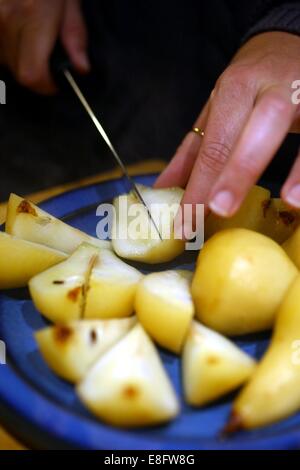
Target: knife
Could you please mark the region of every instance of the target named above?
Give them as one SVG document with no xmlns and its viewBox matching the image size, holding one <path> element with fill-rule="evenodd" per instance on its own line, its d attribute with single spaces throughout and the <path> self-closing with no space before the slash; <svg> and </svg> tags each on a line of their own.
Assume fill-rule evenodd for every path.
<svg viewBox="0 0 300 470">
<path fill-rule="evenodd" d="M 112 144 L 106 132 L 83 94 L 70 69 L 70 62 L 60 42 L 57 42 L 51 58 L 50 65 L 52 73 L 56 81 L 59 83 L 61 82 L 60 77 L 63 75 L 80 101 L 85 110 L 88 114 L 103 139 L 107 145 L 126 179 L 135 194 L 137 198 L 144 207 L 146 211 L 150 221 L 153 225 L 161 241 L 163 240 L 157 225 L 152 216 L 151 212 L 138 188 L 128 172 L 122 160 Z"/>
<path fill-rule="evenodd" d="M 139 190 L 134 181 L 129 174 L 124 164 L 119 155 L 112 144 L 108 136 L 100 122 L 93 111 L 69 69 L 64 67 L 62 71 L 66 79 L 78 98 L 105 142 L 110 150 L 120 168 L 121 168 L 123 174 L 126 178 L 130 186 L 133 190 L 140 203 L 142 203 L 146 210 L 149 218 L 153 225 L 162 242 L 162 237 L 156 223 L 153 218 L 151 212 Z"/>
</svg>

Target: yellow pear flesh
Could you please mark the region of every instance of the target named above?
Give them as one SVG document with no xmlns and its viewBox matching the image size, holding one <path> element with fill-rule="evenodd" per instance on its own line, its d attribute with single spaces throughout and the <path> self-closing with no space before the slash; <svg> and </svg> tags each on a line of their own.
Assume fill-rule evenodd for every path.
<svg viewBox="0 0 300 470">
<path fill-rule="evenodd" d="M 298 227 L 290 237 L 284 242 L 282 246 L 286 253 L 298 268 L 299 270 L 300 268 L 300 227 Z"/>
<path fill-rule="evenodd" d="M 64 323 L 81 318 L 83 314 L 84 308 L 85 293 L 90 272 L 98 254 L 98 249 L 91 245 L 84 243 L 65 261 L 33 277 L 29 283 L 30 294 L 37 309 L 47 318 L 55 323 Z"/>
<path fill-rule="evenodd" d="M 170 261 L 183 252 L 185 247 L 185 241 L 175 238 L 173 228 L 173 222 L 179 205 L 183 195 L 183 190 L 179 188 L 155 189 L 141 185 L 137 185 L 140 192 L 163 238 L 161 241 L 150 220 L 148 212 L 140 203 L 133 192 L 126 195 L 122 195 L 114 200 L 114 204 L 116 215 L 112 229 L 112 240 L 113 248 L 119 256 L 128 259 L 135 260 L 152 264 Z M 139 209 L 136 215 L 134 208 Z"/>
<path fill-rule="evenodd" d="M 274 322 L 276 312 L 289 286 L 297 275 L 298 270 L 278 244 L 269 238 L 259 233 L 244 229 L 229 229 L 217 233 L 206 242 L 198 257 L 196 269 L 192 284 L 192 294 L 195 304 L 197 318 L 208 326 L 224 334 L 233 335 L 255 332 L 271 328 Z"/>
<path fill-rule="evenodd" d="M 112 251 L 103 249 L 99 251 L 97 259 L 91 271 L 88 284 L 84 314 L 84 318 L 117 318 L 129 316 L 133 313 L 134 302 L 137 286 L 143 275 L 139 271 L 120 260 Z"/>
<path fill-rule="evenodd" d="M 127 319 L 113 320 L 92 320 L 76 321 L 63 325 L 58 325 L 47 327 L 37 332 L 35 336 L 39 349 L 43 357 L 51 369 L 61 377 L 71 382 L 75 383 L 83 379 L 85 375 L 94 362 L 129 331 L 136 322 L 136 318 L 132 317 Z"/>
<path fill-rule="evenodd" d="M 192 273 L 189 271 L 177 270 L 154 273 L 145 276 L 138 286 L 135 303 L 135 310 L 139 320 L 150 336 L 160 345 L 176 353 L 180 352 L 194 314 L 194 307 L 190 291 Z"/>
<path fill-rule="evenodd" d="M 140 325 L 136 325 L 131 331 L 95 363 L 77 389 L 80 398 L 91 412 L 109 424 L 126 427 L 153 425 L 169 421 L 177 415 L 179 411 L 178 401 L 170 381 L 164 369 L 155 347 L 148 336 Z"/>
<path fill-rule="evenodd" d="M 278 311 L 274 332 L 268 349 L 258 366 L 252 378 L 234 402 L 231 420 L 227 428 L 228 432 L 244 428 L 250 429 L 267 425 L 289 416 L 300 409 L 300 396 L 299 392 L 300 386 L 300 277 L 298 276 L 289 289 Z"/>
<path fill-rule="evenodd" d="M 85 233 L 65 223 L 46 212 L 30 202 L 12 193 L 10 196 L 7 209 L 7 216 L 5 228 L 6 232 L 20 238 L 45 245 L 67 253 L 72 253 L 81 243 L 86 242 L 96 246 L 109 249 L 111 245 L 109 241 L 100 240 Z"/>
<path fill-rule="evenodd" d="M 0 288 L 4 289 L 24 287 L 33 276 L 66 259 L 67 255 L 64 253 L 42 245 L 23 240 L 0 231 Z"/>
<path fill-rule="evenodd" d="M 190 405 L 197 406 L 201 406 L 219 398 L 240 386 L 248 380 L 254 372 L 256 365 L 255 361 L 226 338 L 219 334 L 194 321 L 191 326 L 184 346 L 182 362 L 183 370 L 183 382 L 185 399 Z"/>
</svg>

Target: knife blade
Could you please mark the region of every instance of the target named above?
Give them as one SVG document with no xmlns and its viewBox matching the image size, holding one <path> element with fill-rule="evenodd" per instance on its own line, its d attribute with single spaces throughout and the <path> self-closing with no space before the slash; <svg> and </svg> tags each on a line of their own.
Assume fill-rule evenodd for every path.
<svg viewBox="0 0 300 470">
<path fill-rule="evenodd" d="M 139 190 L 134 181 L 129 174 L 124 164 L 119 155 L 112 144 L 108 136 L 100 122 L 85 97 L 73 76 L 69 69 L 65 68 L 63 71 L 63 74 L 78 98 L 91 119 L 100 134 L 110 150 L 116 161 L 130 185 L 141 204 L 142 203 L 146 210 L 150 221 L 154 227 L 161 241 L 163 240 L 160 232 L 158 228 L 156 223 L 153 218 L 151 212 Z"/>
</svg>

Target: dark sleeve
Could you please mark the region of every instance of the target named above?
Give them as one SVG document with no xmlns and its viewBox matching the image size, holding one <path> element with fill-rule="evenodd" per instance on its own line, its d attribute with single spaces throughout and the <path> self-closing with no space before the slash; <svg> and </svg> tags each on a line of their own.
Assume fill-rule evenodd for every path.
<svg viewBox="0 0 300 470">
<path fill-rule="evenodd" d="M 282 31 L 298 35 L 300 35 L 300 1 L 295 2 L 288 2 L 290 3 L 281 2 L 282 4 L 275 8 L 270 10 L 259 20 L 253 25 L 250 28 L 244 36 L 242 40 L 243 43 L 249 39 L 253 36 L 263 32 L 274 31 Z"/>
</svg>

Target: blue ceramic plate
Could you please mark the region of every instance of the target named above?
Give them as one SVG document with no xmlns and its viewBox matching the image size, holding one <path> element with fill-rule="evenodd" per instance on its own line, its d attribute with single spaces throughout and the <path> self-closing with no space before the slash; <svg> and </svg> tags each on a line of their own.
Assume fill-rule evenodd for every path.
<svg viewBox="0 0 300 470">
<path fill-rule="evenodd" d="M 25 290 L 3 292 L 0 297 L 0 339 L 6 343 L 7 353 L 7 365 L 0 365 L 0 419 L 10 427 L 12 431 L 24 440 L 37 447 L 49 448 L 118 449 L 226 449 L 300 448 L 300 413 L 273 426 L 250 432 L 241 432 L 229 438 L 222 438 L 220 433 L 229 415 L 233 395 L 204 408 L 198 409 L 187 406 L 182 400 L 182 411 L 179 417 L 169 424 L 148 429 L 130 430 L 121 430 L 103 424 L 84 409 L 77 398 L 73 387 L 53 374 L 44 362 L 37 348 L 33 335 L 34 331 L 45 326 L 46 322 L 34 307 Z M 40 204 L 44 209 L 93 235 L 98 221 L 95 210 L 99 203 L 111 201 L 113 197 L 127 190 L 123 178 L 90 186 L 63 194 Z M 163 362 L 179 396 L 182 398 L 180 360 L 172 354 L 160 351 Z M 268 342 L 268 335 L 255 335 L 238 339 L 237 344 L 250 354 L 258 358 L 262 355 Z M 193 256 L 186 256 L 172 263 L 172 267 L 177 266 L 193 267 Z M 136 177 L 137 182 L 149 185 L 153 183 L 155 175 Z M 158 268 L 167 269 L 169 264 Z M 143 266 L 146 271 L 150 268 Z"/>
</svg>

